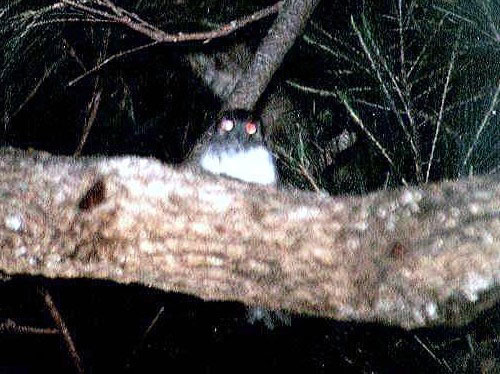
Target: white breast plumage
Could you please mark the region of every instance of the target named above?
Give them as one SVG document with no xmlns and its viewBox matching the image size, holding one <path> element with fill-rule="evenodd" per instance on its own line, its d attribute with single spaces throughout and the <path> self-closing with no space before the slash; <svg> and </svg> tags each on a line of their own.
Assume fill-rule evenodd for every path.
<svg viewBox="0 0 500 374">
<path fill-rule="evenodd" d="M 224 175 L 247 182 L 265 185 L 273 185 L 277 183 L 276 169 L 273 157 L 269 150 L 261 145 L 253 147 L 235 149 L 215 150 L 210 147 L 203 153 L 200 160 L 200 164 L 203 169 L 215 174 Z"/>
</svg>

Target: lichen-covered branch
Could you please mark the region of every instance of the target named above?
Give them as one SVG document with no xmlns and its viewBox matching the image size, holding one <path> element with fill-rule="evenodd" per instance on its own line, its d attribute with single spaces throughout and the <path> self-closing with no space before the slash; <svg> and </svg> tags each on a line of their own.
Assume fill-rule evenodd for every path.
<svg viewBox="0 0 500 374">
<path fill-rule="evenodd" d="M 75 159 L 1 148 L 0 153 L 0 269 L 7 274 L 35 274 L 47 277 L 86 277 L 126 283 L 136 282 L 166 290 L 187 293 L 211 300 L 238 300 L 245 303 L 345 320 L 378 321 L 408 328 L 439 324 L 463 324 L 498 301 L 500 296 L 500 185 L 498 175 L 394 191 L 384 191 L 361 197 L 331 197 L 295 191 L 282 191 L 202 174 L 193 169 L 175 169 L 156 160 L 132 157 Z"/>
</svg>

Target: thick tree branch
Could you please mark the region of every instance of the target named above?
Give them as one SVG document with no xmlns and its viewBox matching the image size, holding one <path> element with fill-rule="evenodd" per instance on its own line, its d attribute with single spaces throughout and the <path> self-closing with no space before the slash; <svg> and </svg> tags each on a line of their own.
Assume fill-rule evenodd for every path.
<svg viewBox="0 0 500 374">
<path fill-rule="evenodd" d="M 189 293 L 205 299 L 230 300 L 345 320 L 377 321 L 409 328 L 437 324 L 464 324 L 498 301 L 500 296 L 500 185 L 498 175 L 394 191 L 385 191 L 358 198 L 350 197 L 333 198 L 294 191 L 281 191 L 201 174 L 191 169 L 174 169 L 157 161 L 132 157 L 75 159 L 23 152 L 3 147 L 0 151 L 0 269 L 7 274 L 40 274 L 47 277 L 86 277 L 112 280 L 123 283 L 136 282 L 170 291 Z"/>
<path fill-rule="evenodd" d="M 258 48 L 252 62 L 236 85 L 234 90 L 224 105 L 226 109 L 243 108 L 243 109 L 252 110 L 260 97 L 265 90 L 272 77 L 281 64 L 286 54 L 302 31 L 310 16 L 320 0 L 286 0 L 276 19 Z"/>
</svg>

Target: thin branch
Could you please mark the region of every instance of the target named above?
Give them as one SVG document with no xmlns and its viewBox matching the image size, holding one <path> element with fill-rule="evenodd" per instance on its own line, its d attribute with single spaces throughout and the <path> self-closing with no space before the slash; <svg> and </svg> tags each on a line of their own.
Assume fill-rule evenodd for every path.
<svg viewBox="0 0 500 374">
<path fill-rule="evenodd" d="M 314 179 L 309 172 L 302 163 L 299 163 L 299 169 L 302 175 L 306 178 L 313 188 L 314 191 L 318 193 L 322 191 L 321 190 L 317 184 Z"/>
<path fill-rule="evenodd" d="M 403 6 L 402 1 L 404 0 L 398 0 L 398 22 L 399 28 L 398 26 L 399 36 L 400 59 L 401 69 L 401 76 L 404 77 L 405 82 L 407 78 L 407 75 L 405 67 L 406 63 L 405 54 L 405 45 L 403 29 Z"/>
<path fill-rule="evenodd" d="M 120 52 L 109 57 L 105 59 L 101 62 L 96 65 L 91 69 L 87 71 L 79 76 L 68 82 L 68 88 L 74 85 L 84 78 L 91 74 L 96 72 L 106 65 L 114 60 L 122 57 L 159 44 L 161 42 L 155 41 L 149 43 Z"/>
<path fill-rule="evenodd" d="M 346 48 L 359 57 L 363 57 L 363 53 L 356 48 L 350 43 L 348 41 L 333 35 L 325 30 L 316 22 L 311 22 L 311 26 L 318 31 L 325 37 L 331 41 L 333 43 L 331 44 L 336 43 L 344 48 Z"/>
<path fill-rule="evenodd" d="M 5 322 L 0 323 L 0 333 L 7 332 L 12 332 L 20 334 L 31 334 L 48 335 L 52 335 L 60 333 L 56 328 L 45 328 L 35 327 L 31 326 L 19 325 L 14 321 L 8 318 Z"/>
<path fill-rule="evenodd" d="M 474 140 L 469 149 L 463 162 L 463 167 L 465 168 L 470 158 L 472 153 L 476 146 L 480 136 L 487 125 L 491 117 L 496 114 L 496 105 L 497 107 L 500 91 L 500 79 L 497 84 L 497 87 L 492 99 L 491 104 L 482 121 L 475 136 Z"/>
<path fill-rule="evenodd" d="M 418 151 L 412 137 L 408 131 L 400 113 L 400 112 L 397 108 L 393 98 L 390 93 L 383 78 L 382 78 L 380 70 L 377 65 L 360 31 L 355 22 L 353 17 L 351 17 L 351 23 L 356 33 L 365 53 L 369 60 L 376 75 L 383 92 L 393 111 L 396 116 L 401 127 L 407 139 L 417 160 L 418 158 Z M 419 170 L 419 166 L 417 162 L 416 170 Z"/>
<path fill-rule="evenodd" d="M 288 80 L 287 84 L 301 91 L 314 94 L 319 96 L 322 97 L 338 97 L 338 94 L 335 92 L 327 90 L 319 89 L 302 85 L 292 81 Z"/>
<path fill-rule="evenodd" d="M 51 24 L 55 24 L 62 23 L 60 24 L 71 23 L 80 23 L 99 24 L 103 24 L 116 23 L 115 21 L 101 20 L 96 19 L 92 18 L 55 18 L 57 19 L 53 19 L 46 21 L 41 21 L 30 25 L 28 29 L 30 29 Z"/>
<path fill-rule="evenodd" d="M 434 353 L 431 348 L 429 348 L 427 344 L 426 344 L 415 334 L 414 333 L 414 337 L 417 342 L 423 347 L 426 352 L 428 352 L 431 357 L 442 366 L 446 367 L 447 371 L 450 373 L 454 372 L 453 371 L 447 362 L 443 359 L 439 359 Z"/>
<path fill-rule="evenodd" d="M 418 139 L 417 135 L 415 122 L 410 108 L 409 95 L 409 90 L 408 88 L 404 94 L 395 75 L 389 66 L 386 59 L 382 55 L 376 43 L 373 43 L 373 50 L 381 65 L 392 82 L 392 87 L 397 94 L 402 105 L 403 105 L 404 111 L 409 122 L 409 125 L 412 135 L 408 133 L 408 137 L 414 156 L 416 177 L 419 182 L 421 179 L 421 166 L 420 153 L 416 143 Z M 402 75 L 402 82 L 406 83 L 406 79 Z M 400 124 L 406 128 L 401 118 Z M 369 51 L 365 42 L 365 50 Z M 365 26 L 369 34 L 370 30 Z M 361 32 L 357 35 L 361 36 Z M 370 34 L 370 39 L 373 39 Z"/>
<path fill-rule="evenodd" d="M 290 86 L 298 90 L 309 93 L 318 95 L 321 97 L 333 97 L 337 98 L 339 97 L 338 93 L 328 90 L 319 89 L 303 85 L 293 81 L 287 79 L 286 83 Z M 374 108 L 385 111 L 392 111 L 393 109 L 389 107 L 376 103 L 369 102 L 365 100 L 361 99 L 352 99 L 353 102 L 358 103 L 364 105 L 368 107 Z"/>
<path fill-rule="evenodd" d="M 134 13 L 129 12 L 109 1 L 98 1 L 99 4 L 112 10 L 114 14 L 84 5 L 74 1 L 68 0 L 61 0 L 66 4 L 76 9 L 82 10 L 93 15 L 97 15 L 114 22 L 119 23 L 144 35 L 151 39 L 161 43 L 175 43 L 191 41 L 202 41 L 206 43 L 213 39 L 223 37 L 229 35 L 251 23 L 255 22 L 279 11 L 283 5 L 283 1 L 280 1 L 275 4 L 249 15 L 223 25 L 216 30 L 206 32 L 169 34 L 144 21 Z"/>
<path fill-rule="evenodd" d="M 430 55 L 426 53 L 431 44 L 431 42 L 435 37 L 441 29 L 443 24 L 447 17 L 444 15 L 441 19 L 438 25 L 434 28 L 433 33 L 430 37 L 426 39 L 426 42 L 421 49 L 420 52 L 415 59 L 411 65 L 408 71 L 408 77 L 410 77 L 413 72 L 418 66 L 422 60 Z"/>
<path fill-rule="evenodd" d="M 66 0 L 62 0 L 62 2 L 66 5 L 85 12 L 85 13 L 96 16 L 100 16 L 104 18 L 105 19 L 113 21 L 119 23 L 123 23 L 125 20 L 111 14 L 107 12 L 94 8 L 91 6 L 83 5 L 83 3 L 79 3 L 78 1 Z"/>
<path fill-rule="evenodd" d="M 85 123 L 80 142 L 77 148 L 74 153 L 74 156 L 78 156 L 80 155 L 85 144 L 91 129 L 96 118 L 98 109 L 100 105 L 100 101 L 103 88 L 98 88 L 100 80 L 97 79 L 92 98 L 88 106 L 88 111 L 87 109 L 88 114 L 87 119 Z"/>
<path fill-rule="evenodd" d="M 315 192 L 321 192 L 321 189 L 316 182 L 302 162 L 299 162 L 297 167 L 293 168 L 302 175 L 307 181 Z M 280 148 L 276 148 L 275 151 L 280 155 L 288 160 L 288 165 L 292 165 L 297 162 L 289 155 L 283 150 Z"/>
<path fill-rule="evenodd" d="M 78 56 L 76 51 L 73 46 L 69 43 L 67 39 L 63 38 L 62 37 L 62 42 L 65 49 L 67 50 L 67 54 L 73 58 L 83 71 L 87 71 L 87 69 L 81 58 Z"/>
<path fill-rule="evenodd" d="M 364 66 L 358 61 L 351 56 L 345 54 L 341 52 L 337 49 L 335 50 L 324 44 L 316 41 L 309 36 L 305 35 L 302 39 L 307 43 L 325 52 L 329 55 L 334 57 L 340 60 L 342 60 L 357 67 L 368 74 L 370 74 L 370 70 Z"/>
<path fill-rule="evenodd" d="M 451 78 L 451 74 L 453 70 L 458 44 L 456 44 L 452 54 L 448 69 L 446 80 L 443 89 L 443 93 L 441 99 L 441 103 L 438 117 L 436 125 L 436 128 L 432 145 L 431 153 L 430 155 L 426 173 L 425 184 L 429 181 L 430 170 L 433 162 L 436 145 L 442 122 L 445 104 L 448 92 L 449 92 L 449 85 Z"/>
<path fill-rule="evenodd" d="M 397 169 L 392 159 L 389 155 L 386 150 L 370 131 L 364 124 L 360 117 L 358 116 L 345 97 L 341 97 L 342 102 L 348 111 L 351 117 L 360 127 L 379 150 L 386 159 L 393 169 L 393 170 L 397 172 Z M 401 180 L 404 186 L 409 186 L 404 178 L 405 177 L 401 177 Z"/>
<path fill-rule="evenodd" d="M 165 310 L 165 306 L 162 306 L 158 311 L 150 323 L 148 327 L 142 336 L 139 342 L 134 348 L 126 365 L 125 366 L 126 368 L 130 368 L 131 364 L 130 363 L 131 359 L 135 357 L 136 356 L 138 351 L 141 350 L 147 337 L 151 331 L 156 325 L 160 318 L 163 314 Z"/>
<path fill-rule="evenodd" d="M 48 78 L 56 68 L 58 65 L 62 60 L 63 59 L 59 59 L 59 60 L 55 62 L 47 69 L 45 71 L 42 77 L 40 78 L 31 91 L 25 99 L 15 111 L 10 115 L 9 120 L 9 121 L 17 115 L 36 94 L 42 85 Z M 6 129 L 8 125 L 6 120 L 5 125 Z"/>
<path fill-rule="evenodd" d="M 59 2 L 48 6 L 46 6 L 36 10 L 29 10 L 18 14 L 14 16 L 9 18 L 10 22 L 21 20 L 26 20 L 32 18 L 38 18 L 42 16 L 47 13 L 50 13 L 51 11 L 64 8 L 66 6 L 63 2 Z"/>
<path fill-rule="evenodd" d="M 45 290 L 41 292 L 44 298 L 44 300 L 51 315 L 58 328 L 58 329 L 64 340 L 74 363 L 78 373 L 84 373 L 84 372 L 80 356 L 79 356 L 68 329 L 52 298 L 48 292 Z"/>
<path fill-rule="evenodd" d="M 442 12 L 446 15 L 450 15 L 455 18 L 469 24 L 471 28 L 475 29 L 473 30 L 478 30 L 481 34 L 487 38 L 492 40 L 494 42 L 498 42 L 498 40 L 496 40 L 497 35 L 496 34 L 492 35 L 483 30 L 481 26 L 475 21 L 458 14 L 438 6 L 432 6 L 436 9 Z M 488 17 L 488 13 L 486 13 L 486 17 Z"/>
<path fill-rule="evenodd" d="M 118 58 L 125 56 L 161 43 L 170 42 L 202 41 L 205 43 L 213 39 L 223 37 L 228 35 L 252 22 L 257 21 L 279 11 L 282 6 L 282 1 L 252 14 L 230 22 L 210 32 L 192 33 L 185 34 L 181 32 L 176 34 L 168 34 L 156 28 L 145 21 L 135 14 L 127 11 L 111 2 L 106 0 L 98 1 L 99 4 L 112 10 L 114 15 L 100 10 L 85 6 L 70 0 L 62 0 L 66 3 L 71 6 L 93 15 L 98 15 L 105 18 L 110 22 L 119 23 L 145 35 L 154 40 L 154 41 L 116 54 L 107 58 L 88 71 L 69 82 L 67 86 L 72 86 L 85 77 L 97 71 L 109 63 Z"/>
</svg>

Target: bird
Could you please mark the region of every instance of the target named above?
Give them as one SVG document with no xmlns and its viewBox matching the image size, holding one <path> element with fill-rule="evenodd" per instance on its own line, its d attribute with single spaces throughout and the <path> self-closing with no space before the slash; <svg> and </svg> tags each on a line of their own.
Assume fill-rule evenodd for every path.
<svg viewBox="0 0 500 374">
<path fill-rule="evenodd" d="M 279 177 L 276 166 L 275 158 L 272 152 L 266 144 L 262 122 L 250 111 L 238 109 L 222 112 L 195 148 L 193 157 L 197 162 L 199 167 L 205 171 L 213 174 L 254 184 L 277 187 L 279 183 Z M 251 325 L 261 321 L 271 331 L 277 324 L 290 325 L 290 316 L 283 311 L 273 311 L 260 306 L 247 307 L 246 319 Z"/>
<path fill-rule="evenodd" d="M 278 181 L 278 175 L 274 156 L 265 143 L 261 121 L 249 111 L 239 109 L 222 112 L 217 118 L 214 125 L 209 129 L 208 133 L 197 147 L 195 152 L 198 165 L 204 170 L 210 173 L 227 177 L 250 183 L 271 186 L 276 186 Z"/>
</svg>

